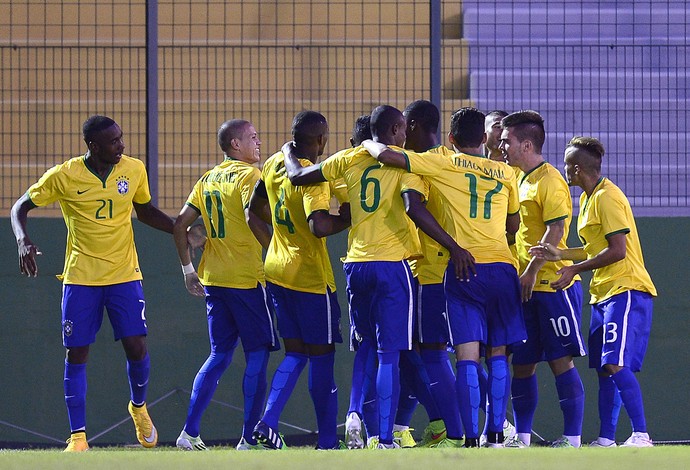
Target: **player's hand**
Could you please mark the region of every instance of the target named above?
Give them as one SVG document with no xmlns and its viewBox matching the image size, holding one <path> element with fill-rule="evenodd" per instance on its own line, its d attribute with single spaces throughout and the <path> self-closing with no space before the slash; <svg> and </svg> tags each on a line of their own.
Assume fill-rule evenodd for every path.
<svg viewBox="0 0 690 470">
<path fill-rule="evenodd" d="M 522 303 L 529 301 L 531 298 L 534 286 L 536 282 L 536 274 L 532 274 L 530 271 L 526 271 L 520 276 L 521 292 Z"/>
<path fill-rule="evenodd" d="M 205 297 L 205 292 L 203 287 L 196 272 L 191 272 L 193 273 L 185 274 L 184 277 L 185 285 L 189 293 L 195 296 L 200 297 Z"/>
<path fill-rule="evenodd" d="M 18 242 L 18 253 L 20 273 L 29 277 L 36 277 L 38 273 L 38 269 L 36 260 L 36 256 L 43 254 L 36 245 L 29 241 L 19 240 Z"/>
<path fill-rule="evenodd" d="M 189 227 L 187 231 L 187 240 L 189 252 L 192 259 L 195 259 L 196 250 L 199 249 L 203 251 L 207 237 L 205 226 L 202 224 L 197 224 Z"/>
<path fill-rule="evenodd" d="M 463 280 L 469 281 L 471 277 L 476 277 L 475 260 L 471 253 L 457 245 L 450 251 L 451 262 L 453 263 L 455 270 L 456 278 Z"/>
<path fill-rule="evenodd" d="M 577 267 L 574 264 L 569 266 L 565 266 L 557 271 L 556 274 L 560 274 L 561 276 L 559 279 L 551 283 L 551 287 L 557 290 L 561 290 L 567 287 L 571 283 L 573 279 L 578 273 Z"/>
<path fill-rule="evenodd" d="M 351 224 L 351 213 L 350 204 L 348 203 L 344 203 L 339 206 L 339 210 L 338 211 L 341 218 L 347 222 Z"/>
<path fill-rule="evenodd" d="M 562 251 L 549 243 L 540 242 L 539 244 L 534 246 L 530 247 L 529 252 L 530 255 L 540 259 L 544 259 L 548 261 L 558 261 L 562 259 Z"/>
</svg>

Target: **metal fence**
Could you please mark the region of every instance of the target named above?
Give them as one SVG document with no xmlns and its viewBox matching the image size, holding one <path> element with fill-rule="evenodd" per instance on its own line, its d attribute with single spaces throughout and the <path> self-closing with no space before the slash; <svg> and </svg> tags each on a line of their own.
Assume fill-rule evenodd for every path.
<svg viewBox="0 0 690 470">
<path fill-rule="evenodd" d="M 607 148 L 604 172 L 624 188 L 639 215 L 690 215 L 688 207 L 687 55 L 688 3 L 673 1 L 454 1 L 339 1 L 335 0 L 235 1 L 45 1 L 24 0 L 0 2 L 0 143 L 3 154 L 0 176 L 2 209 L 8 211 L 15 199 L 49 167 L 86 150 L 80 135 L 81 122 L 94 113 L 110 115 L 123 126 L 128 154 L 147 161 L 159 207 L 176 214 L 197 177 L 222 158 L 214 137 L 220 122 L 230 118 L 250 119 L 259 131 L 264 159 L 277 150 L 289 138 L 292 116 L 303 109 L 319 110 L 328 118 L 331 130 L 327 153 L 345 147 L 354 119 L 384 102 L 401 108 L 417 98 L 435 99 L 443 112 L 443 133 L 452 110 L 471 103 L 483 110 L 535 108 L 545 116 L 547 131 L 546 158 L 559 166 L 564 145 L 573 134 L 592 134 L 602 139 Z M 147 19 L 155 22 L 157 68 L 147 71 Z M 156 76 L 157 93 L 152 95 L 146 77 Z M 153 118 L 157 120 L 157 133 L 146 132 Z"/>
</svg>

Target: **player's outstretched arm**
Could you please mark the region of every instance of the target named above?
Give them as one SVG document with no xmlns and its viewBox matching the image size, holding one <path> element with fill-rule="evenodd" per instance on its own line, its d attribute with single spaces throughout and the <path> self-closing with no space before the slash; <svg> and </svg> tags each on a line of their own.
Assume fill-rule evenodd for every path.
<svg viewBox="0 0 690 470">
<path fill-rule="evenodd" d="M 424 205 L 420 194 L 413 191 L 405 191 L 402 196 L 404 201 L 406 212 L 419 228 L 423 230 L 430 237 L 449 250 L 452 261 L 455 267 L 456 275 L 457 279 L 469 279 L 476 274 L 474 258 L 470 252 L 460 247 L 456 242 L 440 225 Z"/>
<path fill-rule="evenodd" d="M 404 153 L 390 149 L 387 145 L 368 139 L 362 142 L 362 144 L 369 153 L 380 162 L 385 165 L 404 169 L 408 169 L 408 162 Z"/>
<path fill-rule="evenodd" d="M 200 215 L 196 210 L 188 205 L 185 205 L 182 209 L 173 226 L 173 237 L 180 261 L 184 278 L 185 285 L 189 293 L 195 296 L 203 297 L 205 294 L 203 287 L 200 282 L 198 275 L 191 261 L 191 257 L 188 247 L 188 229 L 192 224 Z"/>
<path fill-rule="evenodd" d="M 20 273 L 30 277 L 36 277 L 38 273 L 38 269 L 36 260 L 36 256 L 42 254 L 38 248 L 30 239 L 26 230 L 26 224 L 28 212 L 36 207 L 26 193 L 16 201 L 11 210 L 11 224 L 18 247 L 18 256 Z"/>
<path fill-rule="evenodd" d="M 285 167 L 289 179 L 292 184 L 298 186 L 323 182 L 326 181 L 321 172 L 319 165 L 312 165 L 305 167 L 301 165 L 294 154 L 294 147 L 293 142 L 286 142 L 281 149 L 284 155 Z"/>
<path fill-rule="evenodd" d="M 173 230 L 174 220 L 155 206 L 150 202 L 143 204 L 132 203 L 134 207 L 138 220 L 156 229 L 172 234 Z"/>
</svg>

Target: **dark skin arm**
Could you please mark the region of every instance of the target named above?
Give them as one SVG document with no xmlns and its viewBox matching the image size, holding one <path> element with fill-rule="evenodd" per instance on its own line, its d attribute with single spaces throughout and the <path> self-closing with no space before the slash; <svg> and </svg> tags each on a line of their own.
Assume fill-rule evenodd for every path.
<svg viewBox="0 0 690 470">
<path fill-rule="evenodd" d="M 151 227 L 171 234 L 173 233 L 174 220 L 159 209 L 150 202 L 142 204 L 133 203 L 134 209 L 137 215 L 138 220 Z"/>
<path fill-rule="evenodd" d="M 512 239 L 514 244 L 514 234 L 518 231 L 520 224 L 520 217 L 519 212 L 514 214 L 508 214 L 506 221 L 506 230 L 509 235 L 513 237 Z M 509 239 L 510 241 L 510 236 Z"/>
<path fill-rule="evenodd" d="M 296 186 L 318 183 L 326 181 L 321 172 L 319 165 L 312 165 L 305 167 L 303 167 L 295 156 L 293 152 L 294 149 L 293 142 L 287 142 L 281 149 L 284 155 L 285 168 L 289 179 L 292 184 Z"/>
<path fill-rule="evenodd" d="M 390 149 L 387 145 L 371 140 L 366 140 L 362 142 L 362 144 L 370 154 L 380 162 L 388 166 L 404 169 L 407 169 L 408 164 L 407 159 L 403 153 Z"/>
<path fill-rule="evenodd" d="M 262 180 L 258 180 L 251 195 L 249 205 L 245 212 L 248 225 L 257 239 L 264 249 L 268 249 L 271 238 L 271 233 L 269 227 L 271 223 L 271 214 L 268 199 L 264 182 Z"/>
<path fill-rule="evenodd" d="M 309 227 L 312 233 L 319 238 L 325 237 L 342 231 L 349 227 L 351 222 L 349 215 L 349 204 L 342 204 L 339 216 L 333 215 L 324 210 L 316 211 L 310 214 L 308 218 Z M 345 210 L 342 206 L 348 206 Z"/>
<path fill-rule="evenodd" d="M 450 253 L 451 260 L 455 267 L 455 273 L 457 278 L 467 280 L 476 275 L 475 264 L 474 257 L 466 250 L 460 247 L 450 235 L 440 226 L 436 220 L 424 205 L 420 194 L 413 191 L 406 191 L 402 195 L 404 201 L 406 213 L 415 223 L 420 228 L 429 236 L 447 249 Z"/>
<path fill-rule="evenodd" d="M 26 230 L 26 225 L 28 212 L 36 207 L 31 201 L 27 194 L 24 194 L 16 201 L 11 210 L 10 218 L 13 231 L 17 242 L 20 273 L 30 277 L 36 277 L 38 273 L 38 269 L 36 260 L 36 256 L 42 254 L 37 246 L 30 239 Z"/>
</svg>

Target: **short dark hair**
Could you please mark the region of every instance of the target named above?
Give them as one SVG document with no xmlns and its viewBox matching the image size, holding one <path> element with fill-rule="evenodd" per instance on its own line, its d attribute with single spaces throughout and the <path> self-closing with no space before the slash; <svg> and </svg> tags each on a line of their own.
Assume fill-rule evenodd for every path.
<svg viewBox="0 0 690 470">
<path fill-rule="evenodd" d="M 219 146 L 223 152 L 227 152 L 230 147 L 231 140 L 235 138 L 242 138 L 241 132 L 250 122 L 246 120 L 238 119 L 232 119 L 221 124 L 217 133 L 217 140 Z"/>
<path fill-rule="evenodd" d="M 416 100 L 408 105 L 404 110 L 404 114 L 407 120 L 415 120 L 421 127 L 424 131 L 436 133 L 437 132 L 440 120 L 440 113 L 436 105 L 427 100 Z"/>
<path fill-rule="evenodd" d="M 485 131 L 485 115 L 477 109 L 472 107 L 464 107 L 455 111 L 451 117 L 450 128 L 450 132 L 455 142 L 455 146 L 459 148 L 464 147 L 479 147 L 483 142 Z"/>
<path fill-rule="evenodd" d="M 403 114 L 395 107 L 388 105 L 382 105 L 375 107 L 371 114 L 370 125 L 372 136 L 380 136 L 386 134 L 390 129 Z"/>
<path fill-rule="evenodd" d="M 503 118 L 509 115 L 509 113 L 503 110 L 493 110 L 487 113 L 486 112 L 486 117 L 494 117 L 494 116 L 498 117 Z"/>
<path fill-rule="evenodd" d="M 116 124 L 114 120 L 108 117 L 100 115 L 95 115 L 88 118 L 83 124 L 82 130 L 84 139 L 87 143 L 93 140 L 94 136 L 100 132 Z"/>
<path fill-rule="evenodd" d="M 578 164 L 585 168 L 586 170 L 599 172 L 601 169 L 601 164 L 605 151 L 603 144 L 597 139 L 593 137 L 583 136 L 575 136 L 568 143 L 567 148 L 573 148 L 577 150 L 579 157 L 585 156 L 585 158 L 578 158 Z"/>
<path fill-rule="evenodd" d="M 501 124 L 504 129 L 511 128 L 516 138 L 521 142 L 528 140 L 533 144 L 536 152 L 541 154 L 545 139 L 544 120 L 538 112 L 531 110 L 523 110 L 508 115 L 502 119 Z"/>
<path fill-rule="evenodd" d="M 353 128 L 352 133 L 352 144 L 356 146 L 360 145 L 364 140 L 371 139 L 372 137 L 370 126 L 370 115 L 363 115 L 358 117 Z"/>
<path fill-rule="evenodd" d="M 292 135 L 295 142 L 309 141 L 317 137 L 323 133 L 324 129 L 323 127 L 327 125 L 327 120 L 323 115 L 315 111 L 303 111 L 294 116 L 292 127 Z"/>
</svg>

